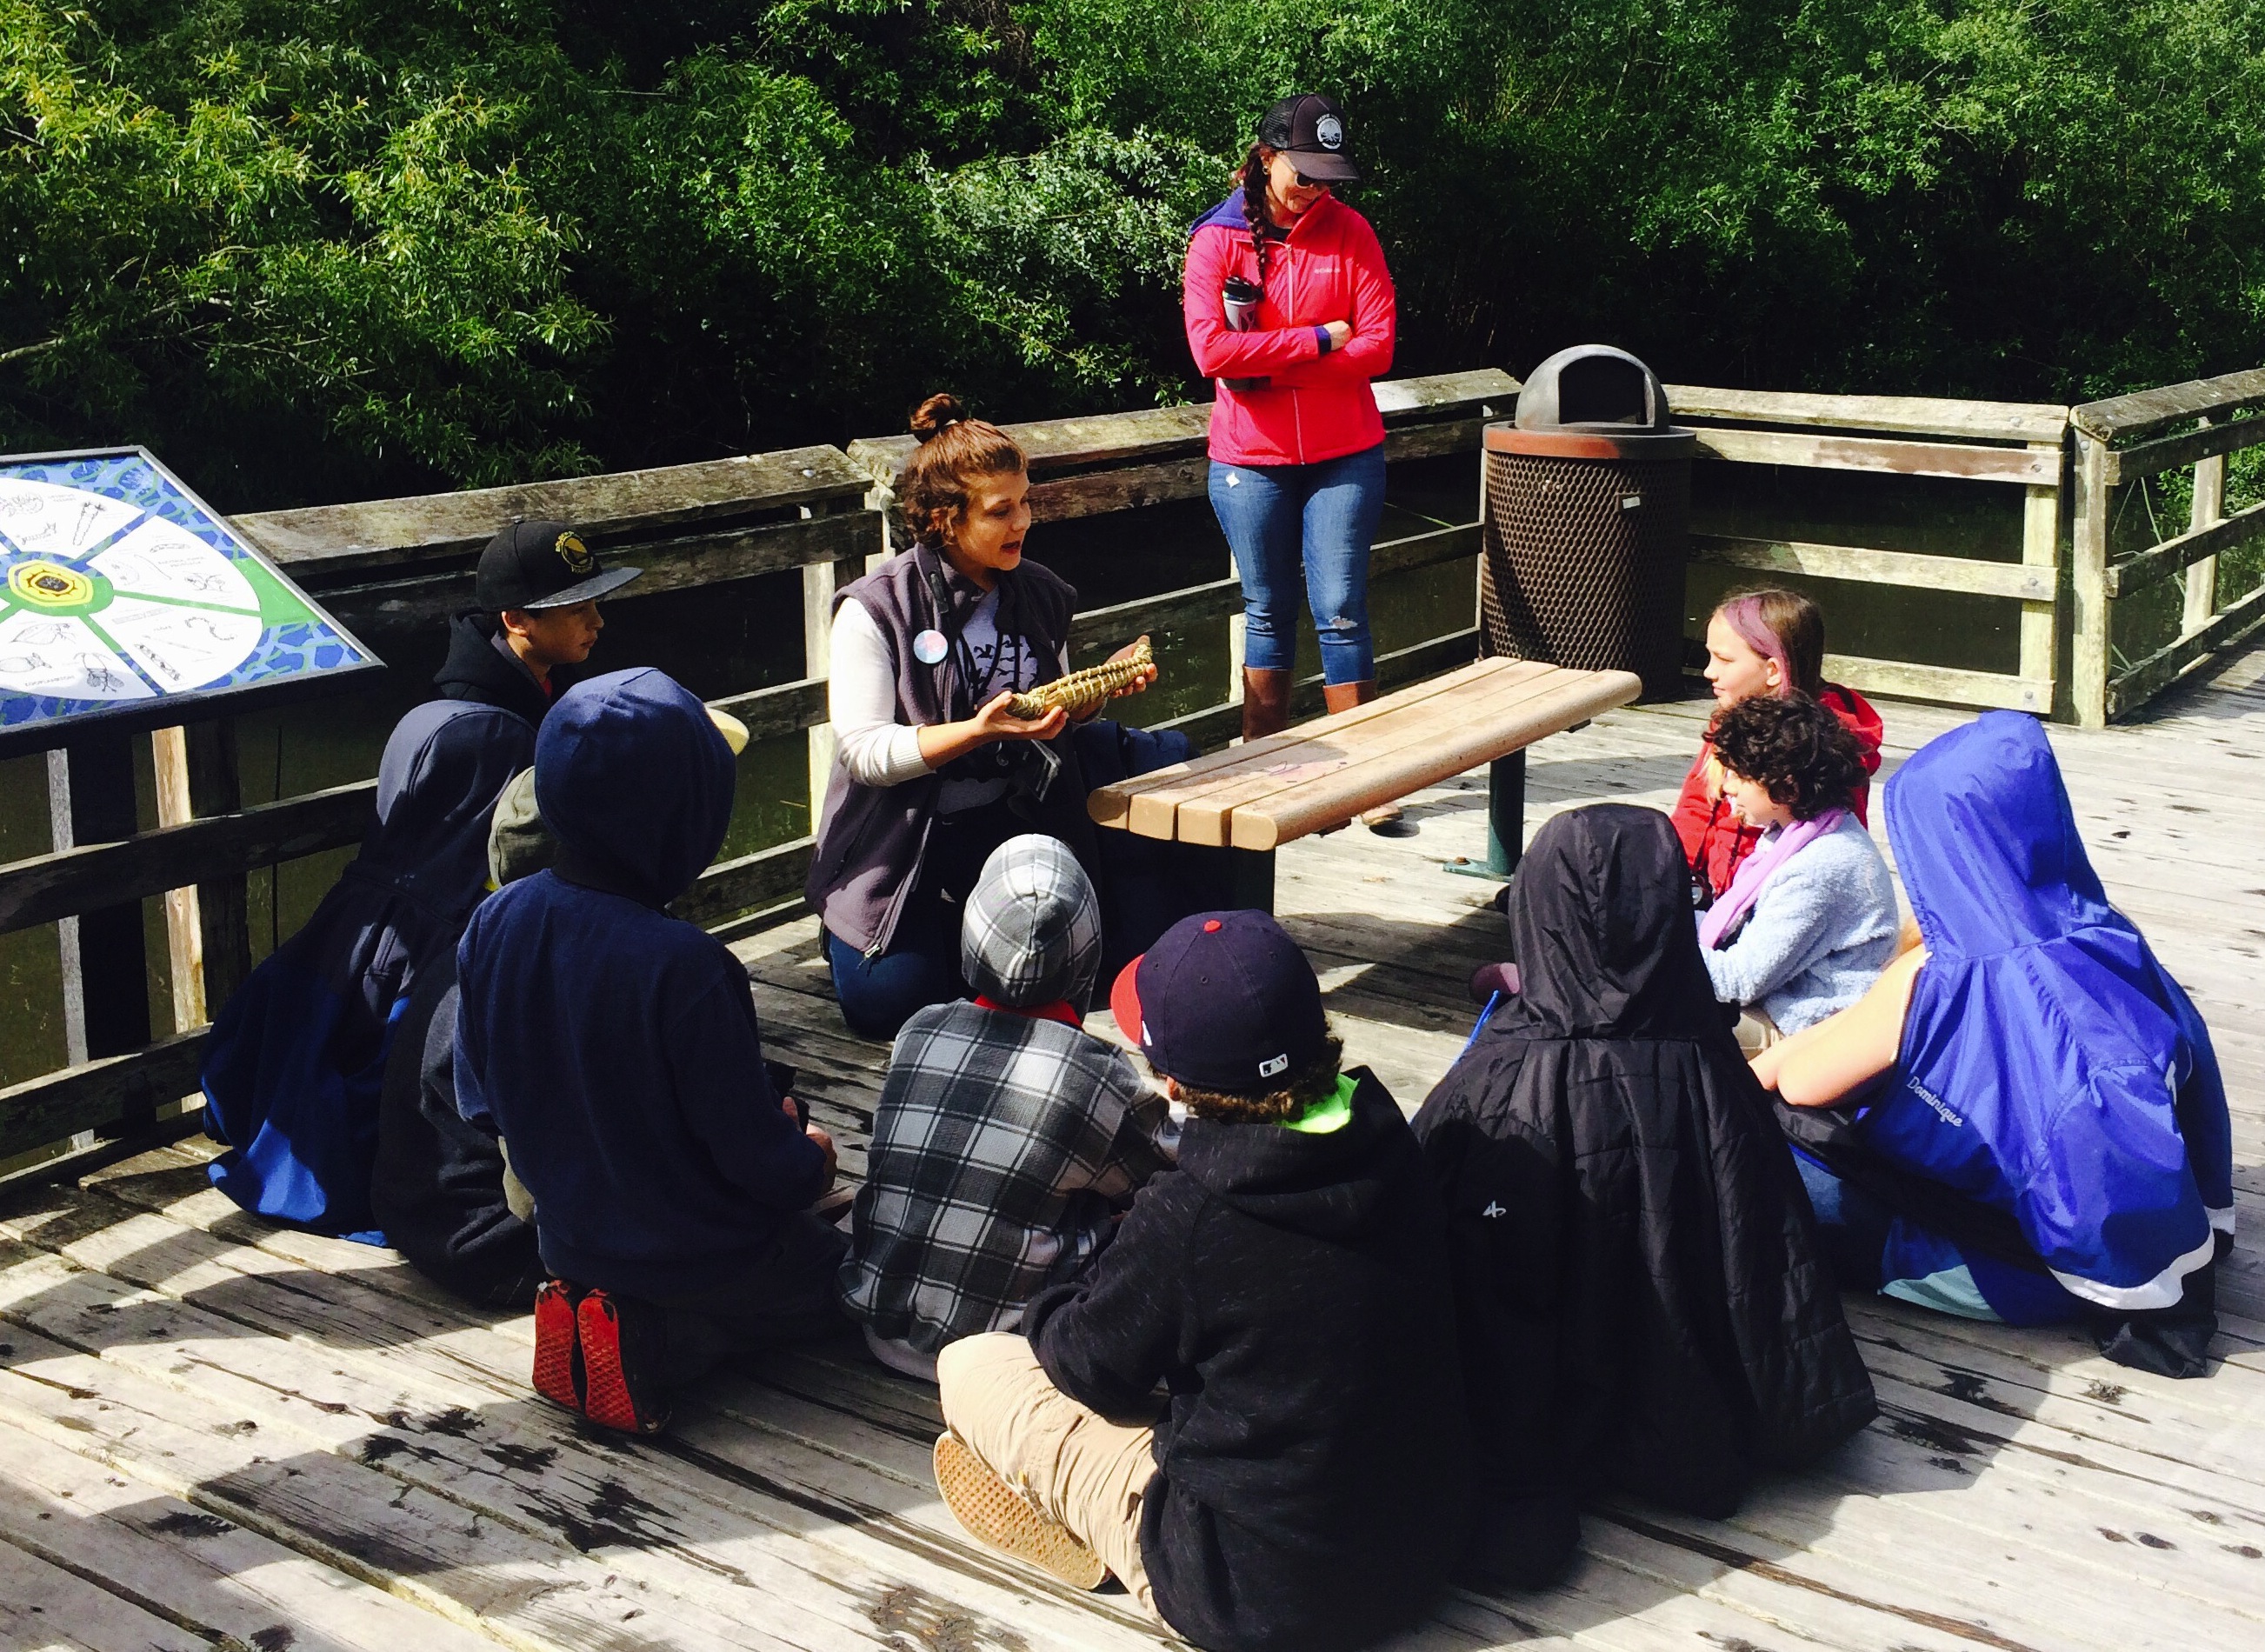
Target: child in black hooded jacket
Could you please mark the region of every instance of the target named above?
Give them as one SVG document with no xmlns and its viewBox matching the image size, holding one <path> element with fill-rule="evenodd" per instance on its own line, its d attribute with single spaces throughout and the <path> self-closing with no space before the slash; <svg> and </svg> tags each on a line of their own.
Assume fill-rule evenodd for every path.
<svg viewBox="0 0 2265 1652">
<path fill-rule="evenodd" d="M 1716 1518 L 1733 1512 L 1756 1468 L 1802 1466 L 1863 1427 L 1875 1414 L 1874 1394 L 1819 1252 L 1812 1212 L 1773 1117 L 1715 999 L 1686 899 L 1687 869 L 1670 819 L 1655 810 L 1604 804 L 1554 817 L 1526 850 L 1508 906 L 1521 981 L 1429 1097 L 1413 1124 L 1444 1197 L 1484 1504 L 1471 1581 L 1526 1587 L 1549 1580 L 1571 1556 L 1582 1496 L 1610 1486 Z"/>
<path fill-rule="evenodd" d="M 1039 1295 L 1024 1313 L 1025 1338 L 995 1332 L 950 1343 L 937 1358 L 947 1435 L 937 1442 L 937 1480 L 948 1503 L 970 1531 L 1089 1588 L 1113 1571 L 1138 1602 L 1184 1637 L 1215 1652 L 1325 1652 L 1364 1644 L 1421 1615 L 1466 1537 L 1468 1440 L 1438 1200 L 1397 1104 L 1366 1069 L 1341 1074 L 1311 965 L 1270 916 L 1237 912 L 1199 914 L 1176 925 L 1119 977 L 1114 1008 L 1188 1115 L 1176 1168 L 1151 1180 L 1085 1279 Z M 1172 1397 L 1160 1417 L 1152 1394 L 1161 1382 Z"/>
</svg>

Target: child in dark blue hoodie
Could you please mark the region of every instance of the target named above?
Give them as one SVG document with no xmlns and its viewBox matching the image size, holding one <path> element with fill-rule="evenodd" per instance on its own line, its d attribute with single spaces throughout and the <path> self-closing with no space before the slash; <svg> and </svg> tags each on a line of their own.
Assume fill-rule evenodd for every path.
<svg viewBox="0 0 2265 1652">
<path fill-rule="evenodd" d="M 833 1180 L 834 1153 L 823 1131 L 803 1129 L 768 1081 L 747 972 L 722 942 L 664 910 L 710 862 L 726 834 L 734 785 L 733 756 L 698 699 L 663 673 L 647 668 L 599 676 L 564 693 L 543 724 L 535 754 L 536 803 L 560 848 L 552 868 L 500 891 L 478 908 L 462 941 L 455 1069 L 459 1110 L 509 1141 L 512 1167 L 534 1198 L 540 1253 L 553 1277 L 537 1293 L 535 1386 L 547 1397 L 609 1427 L 650 1433 L 666 1423 L 667 1394 L 733 1354 L 843 1327 L 832 1285 L 847 1240 L 808 1212 Z"/>
</svg>

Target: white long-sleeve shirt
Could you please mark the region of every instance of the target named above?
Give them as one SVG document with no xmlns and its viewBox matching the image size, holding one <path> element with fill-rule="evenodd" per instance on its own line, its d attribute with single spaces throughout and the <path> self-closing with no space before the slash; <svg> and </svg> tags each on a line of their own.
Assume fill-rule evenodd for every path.
<svg viewBox="0 0 2265 1652">
<path fill-rule="evenodd" d="M 840 604 L 832 623 L 828 712 L 843 768 L 858 784 L 891 787 L 933 771 L 920 752 L 917 728 L 897 722 L 897 671 L 886 636 L 865 608 L 854 598 Z M 1006 660 L 995 664 L 1001 643 L 995 626 L 999 595 L 994 590 L 970 612 L 961 634 L 980 672 L 994 677 L 980 701 L 1005 689 L 1023 690 L 1036 684 L 1038 660 L 1017 638 L 1008 638 Z M 987 801 L 1001 782 L 980 781 L 949 783 L 938 801 L 939 811 L 948 813 Z M 1058 666 L 1067 671 L 1066 647 Z M 971 789 L 965 797 L 953 795 L 961 787 Z"/>
</svg>

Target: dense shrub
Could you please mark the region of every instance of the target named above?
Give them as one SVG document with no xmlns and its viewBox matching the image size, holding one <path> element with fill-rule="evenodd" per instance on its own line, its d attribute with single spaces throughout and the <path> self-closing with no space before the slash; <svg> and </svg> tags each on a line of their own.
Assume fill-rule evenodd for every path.
<svg viewBox="0 0 2265 1652">
<path fill-rule="evenodd" d="M 1285 90 L 1321 85 L 1344 96 L 1403 295 L 1402 370 L 1531 361 L 1579 338 L 1625 343 L 1683 382 L 2046 398 L 2081 397 L 2265 360 L 2265 0 L 1346 0 L 1329 10 L 1278 0 L 0 0 L 0 445 L 17 448 L 145 440 L 229 506 L 263 505 L 684 458 L 890 429 L 918 391 L 950 382 L 999 416 L 1028 417 L 1197 395 L 1176 326 L 1176 269 L 1184 224 L 1220 193 L 1255 113 Z"/>
</svg>

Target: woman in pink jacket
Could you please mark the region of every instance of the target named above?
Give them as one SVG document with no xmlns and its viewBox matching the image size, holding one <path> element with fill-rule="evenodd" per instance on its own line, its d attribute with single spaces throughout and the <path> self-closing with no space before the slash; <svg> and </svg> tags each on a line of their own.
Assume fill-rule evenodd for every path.
<svg viewBox="0 0 2265 1652">
<path fill-rule="evenodd" d="M 1261 122 L 1235 191 L 1193 227 L 1183 274 L 1183 315 L 1189 343 L 1200 372 L 1219 381 L 1209 438 L 1211 499 L 1241 575 L 1246 609 L 1243 735 L 1254 739 L 1285 725 L 1295 660 L 1296 602 L 1302 579 L 1319 638 L 1329 710 L 1340 710 L 1374 697 L 1374 663 L 1366 608 L 1368 557 L 1385 500 L 1384 430 L 1369 381 L 1388 370 L 1395 346 L 1396 300 L 1383 254 L 1369 222 L 1332 194 L 1333 184 L 1358 179 L 1337 103 L 1309 93 L 1278 102 Z"/>
</svg>

